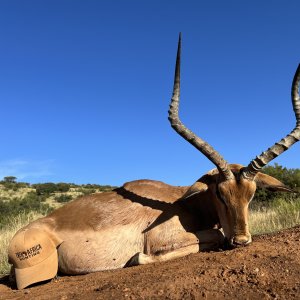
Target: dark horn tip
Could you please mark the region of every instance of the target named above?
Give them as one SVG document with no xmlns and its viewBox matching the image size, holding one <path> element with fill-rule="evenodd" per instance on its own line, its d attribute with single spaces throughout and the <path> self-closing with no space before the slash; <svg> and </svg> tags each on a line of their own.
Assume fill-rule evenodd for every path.
<svg viewBox="0 0 300 300">
<path fill-rule="evenodd" d="M 182 36 L 180 31 L 178 41 L 178 49 L 182 48 L 181 47 L 181 40 Z"/>
<path fill-rule="evenodd" d="M 300 71 L 300 63 L 299 63 L 297 68 L 296 71 L 296 75 L 299 75 Z"/>
</svg>

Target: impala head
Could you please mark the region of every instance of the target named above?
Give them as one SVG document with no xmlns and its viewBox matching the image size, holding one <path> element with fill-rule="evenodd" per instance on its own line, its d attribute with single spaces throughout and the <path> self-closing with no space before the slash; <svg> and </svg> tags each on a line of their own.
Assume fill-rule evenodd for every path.
<svg viewBox="0 0 300 300">
<path fill-rule="evenodd" d="M 271 161 L 282 153 L 287 150 L 295 143 L 300 140 L 300 102 L 299 98 L 300 64 L 298 67 L 295 74 L 292 85 L 292 103 L 296 118 L 296 126 L 288 135 L 251 161 L 247 167 L 239 165 L 229 165 L 225 160 L 214 148 L 183 125 L 178 115 L 180 88 L 180 66 L 181 44 L 181 35 L 179 37 L 173 93 L 170 106 L 169 114 L 169 118 L 171 125 L 175 131 L 190 143 L 209 159 L 217 167 L 207 175 L 215 178 L 212 182 L 205 182 L 205 176 L 193 185 L 190 190 L 192 194 L 196 194 L 201 182 L 201 189 L 205 186 L 213 192 L 211 197 L 214 202 L 217 209 L 220 221 L 226 237 L 232 246 L 246 245 L 251 243 L 251 236 L 248 225 L 248 206 L 254 195 L 257 187 L 264 187 L 274 191 L 281 191 L 294 192 L 275 178 L 259 172 L 265 166 Z"/>
</svg>

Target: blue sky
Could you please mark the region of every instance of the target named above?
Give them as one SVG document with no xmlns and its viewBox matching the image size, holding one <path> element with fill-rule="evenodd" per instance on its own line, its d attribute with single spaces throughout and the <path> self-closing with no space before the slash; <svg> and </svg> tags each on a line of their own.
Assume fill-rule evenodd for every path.
<svg viewBox="0 0 300 300">
<path fill-rule="evenodd" d="M 47 0 L 40 1 L 2 0 L 0 4 L 0 85 L 1 119 L 0 177 L 14 175 L 20 180 L 30 182 L 65 182 L 121 185 L 125 181 L 144 178 L 161 180 L 174 185 L 190 185 L 214 165 L 172 130 L 167 119 L 167 114 L 172 88 L 178 33 L 182 31 L 182 75 L 180 116 L 185 125 L 209 142 L 230 162 L 245 164 L 291 131 L 295 124 L 290 98 L 290 87 L 294 73 L 300 60 L 300 1 L 294 1 L 169 1 L 113 0 L 109 1 Z M 273 161 L 291 168 L 300 168 L 300 142 Z"/>
</svg>

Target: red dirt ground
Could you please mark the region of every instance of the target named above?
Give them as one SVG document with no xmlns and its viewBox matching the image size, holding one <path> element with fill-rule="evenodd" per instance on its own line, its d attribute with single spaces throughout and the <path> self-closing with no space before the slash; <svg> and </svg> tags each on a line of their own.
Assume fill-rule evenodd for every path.
<svg viewBox="0 0 300 300">
<path fill-rule="evenodd" d="M 44 284 L 40 284 L 24 290 L 19 291 L 9 285 L 7 277 L 0 279 L 0 299 L 118 299 L 300 299 L 300 225 L 282 232 L 254 237 L 254 241 L 250 246 L 226 251 L 194 254 L 183 258 L 167 262 L 110 271 L 101 272 L 79 276 L 65 276 Z"/>
</svg>

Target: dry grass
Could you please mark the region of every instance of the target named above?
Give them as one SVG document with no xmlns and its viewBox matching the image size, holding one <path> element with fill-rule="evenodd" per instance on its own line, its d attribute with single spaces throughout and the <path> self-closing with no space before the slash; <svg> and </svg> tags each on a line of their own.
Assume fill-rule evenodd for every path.
<svg viewBox="0 0 300 300">
<path fill-rule="evenodd" d="M 274 202 L 268 205 L 270 207 L 260 206 L 262 207 L 257 207 L 253 210 L 251 210 L 249 219 L 250 227 L 250 231 L 254 234 L 258 234 L 278 231 L 279 230 L 292 227 L 300 224 L 300 201 L 288 201 L 281 199 L 275 199 Z"/>
<path fill-rule="evenodd" d="M 7 257 L 7 251 L 9 243 L 11 239 L 16 232 L 18 230 L 32 221 L 43 216 L 39 213 L 33 212 L 31 212 L 27 214 L 25 213 L 21 213 L 11 219 L 10 219 L 9 223 L 5 227 L 0 230 L 0 276 L 6 274 L 8 274 L 10 270 L 10 265 L 8 264 Z"/>
<path fill-rule="evenodd" d="M 5 199 L 21 198 L 22 199 L 30 192 L 35 191 L 35 189 L 33 188 L 27 187 L 29 188 L 19 188 L 19 189 L 15 191 L 12 189 L 7 189 L 2 185 L 0 185 L 0 198 Z"/>
</svg>

